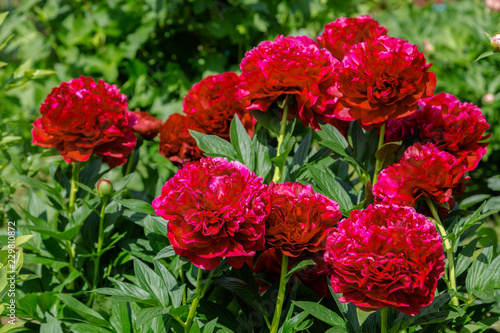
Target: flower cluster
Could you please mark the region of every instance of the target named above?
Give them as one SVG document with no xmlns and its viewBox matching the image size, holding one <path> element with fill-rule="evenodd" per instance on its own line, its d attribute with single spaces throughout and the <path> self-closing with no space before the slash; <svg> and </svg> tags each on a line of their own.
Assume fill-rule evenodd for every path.
<svg viewBox="0 0 500 333">
<path fill-rule="evenodd" d="M 390 306 L 401 312 L 411 315 L 417 314 L 423 306 L 429 305 L 433 300 L 437 282 L 444 273 L 444 257 L 442 241 L 432 222 L 416 212 L 413 208 L 394 205 L 370 205 L 366 210 L 352 210 L 350 217 L 341 221 L 328 238 L 325 256 L 325 261 L 334 266 L 331 281 L 333 292 L 344 294 L 339 300 L 343 302 L 352 302 L 365 311 L 371 311 Z"/>
<path fill-rule="evenodd" d="M 62 157 L 67 163 L 87 161 L 92 154 L 101 155 L 104 162 L 108 163 L 111 168 L 124 164 L 127 156 L 131 153 L 135 146 L 137 139 L 132 129 L 137 120 L 133 114 L 127 111 L 127 105 L 126 96 L 122 94 L 116 86 L 108 84 L 102 80 L 95 82 L 93 78 L 81 76 L 68 82 L 64 82 L 52 90 L 45 100 L 40 109 L 41 117 L 34 121 L 32 133 L 34 144 L 43 147 L 50 148 L 54 147 L 59 150 Z"/>
<path fill-rule="evenodd" d="M 182 166 L 189 162 L 201 159 L 201 153 L 194 140 L 189 133 L 189 129 L 206 134 L 216 135 L 229 141 L 229 134 L 230 124 L 235 115 L 239 117 L 248 133 L 252 135 L 254 130 L 255 122 L 250 111 L 245 109 L 247 105 L 237 99 L 238 86 L 240 82 L 238 74 L 231 72 L 209 76 L 194 85 L 188 92 L 183 104 L 183 111 L 186 116 L 174 114 L 162 125 L 160 132 L 160 153 L 178 166 Z"/>
</svg>

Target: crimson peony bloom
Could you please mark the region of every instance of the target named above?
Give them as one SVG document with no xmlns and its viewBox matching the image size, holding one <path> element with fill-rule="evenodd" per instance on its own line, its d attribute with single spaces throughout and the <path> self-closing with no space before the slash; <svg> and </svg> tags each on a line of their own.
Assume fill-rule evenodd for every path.
<svg viewBox="0 0 500 333">
<path fill-rule="evenodd" d="M 164 124 L 160 127 L 160 134 L 159 153 L 170 160 L 174 164 L 179 167 L 181 167 L 190 162 L 199 160 L 202 156 L 202 152 L 198 147 L 195 140 L 189 133 L 188 129 L 192 128 L 188 118 L 181 114 L 176 113 L 171 115 Z"/>
<path fill-rule="evenodd" d="M 110 85 L 100 79 L 96 84 L 93 78 L 81 76 L 68 82 L 64 82 L 52 90 L 41 106 L 40 111 L 42 116 L 33 123 L 32 135 L 34 144 L 43 147 L 50 148 L 54 147 L 61 152 L 62 157 L 67 163 L 87 161 L 93 153 L 102 156 L 103 161 L 112 168 L 124 164 L 127 156 L 133 151 L 137 139 L 131 128 L 136 124 L 136 119 L 131 113 L 126 111 L 127 107 L 126 96 L 120 93 L 119 89 L 114 85 Z"/>
<path fill-rule="evenodd" d="M 428 97 L 433 95 L 436 82 L 435 74 L 428 71 L 431 64 L 427 64 L 424 55 L 413 45 L 402 39 L 381 36 L 381 37 L 353 45 L 349 51 L 344 57 L 336 75 L 338 84 L 330 89 L 334 95 L 339 96 L 339 104 L 335 110 L 335 114 L 339 119 L 348 120 L 359 120 L 364 127 L 379 126 L 388 120 L 405 117 L 413 113 L 417 108 L 417 103 L 420 98 Z"/>
<path fill-rule="evenodd" d="M 305 185 L 297 183 L 287 183 L 283 184 L 277 184 L 271 183 L 268 189 L 271 209 L 269 214 L 265 221 L 266 225 L 266 232 L 265 234 L 267 247 L 278 249 L 284 254 L 290 257 L 297 257 L 303 254 L 324 250 L 326 237 L 327 237 L 326 230 L 334 226 L 340 219 L 342 215 L 336 202 L 319 193 L 315 193 L 311 185 Z"/>
<path fill-rule="evenodd" d="M 419 100 L 419 110 L 407 118 L 390 121 L 387 127 L 386 141 L 396 141 L 405 140 L 413 135 L 424 143 L 430 142 L 440 149 L 454 155 L 461 164 L 465 165 L 467 171 L 474 170 L 482 157 L 486 152 L 488 143 L 482 142 L 490 136 L 483 133 L 490 127 L 480 109 L 471 103 L 461 103 L 455 96 L 445 93 L 440 93 L 430 98 Z"/>
<path fill-rule="evenodd" d="M 441 236 L 436 231 L 433 223 L 410 207 L 402 207 L 395 205 L 371 205 L 363 210 L 352 210 L 350 217 L 339 222 L 327 239 L 325 261 L 333 265 L 333 273 L 331 277 L 331 284 L 334 292 L 344 294 L 339 298 L 339 302 L 352 302 L 364 311 L 371 311 L 390 306 L 399 311 L 412 316 L 417 314 L 421 308 L 430 304 L 433 299 L 438 280 L 443 276 L 445 263 Z"/>
<path fill-rule="evenodd" d="M 289 96 L 289 120 L 296 116 L 306 125 L 310 125 L 315 129 L 319 129 L 319 119 L 327 123 L 335 117 L 333 110 L 337 103 L 337 99 L 328 92 L 329 88 L 336 83 L 333 79 L 334 65 L 339 62 L 326 50 L 320 48 L 316 42 L 306 36 L 292 37 L 285 37 L 280 35 L 273 41 L 263 41 L 255 48 L 247 52 L 240 65 L 242 72 L 238 95 L 241 101 L 251 103 L 247 108 L 260 110 L 265 112 L 274 104 Z"/>
<path fill-rule="evenodd" d="M 194 85 L 188 92 L 183 104 L 183 112 L 187 114 L 191 122 L 195 123 L 198 131 L 207 134 L 216 135 L 229 141 L 230 124 L 234 116 L 238 115 L 249 134 L 252 135 L 255 125 L 255 121 L 250 110 L 245 110 L 249 103 L 240 102 L 237 97 L 240 80 L 239 76 L 235 73 L 231 72 L 221 74 L 207 77 Z"/>
<path fill-rule="evenodd" d="M 398 205 L 415 207 L 417 201 L 421 196 L 429 198 L 438 203 L 443 204 L 451 200 L 453 194 L 460 194 L 463 190 L 463 178 L 465 171 L 465 167 L 459 163 L 454 156 L 446 152 L 440 150 L 431 143 L 424 145 L 417 143 L 407 149 L 399 163 L 394 164 L 383 170 L 378 176 L 378 181 L 373 188 L 373 192 L 376 202 L 396 204 Z"/>
<path fill-rule="evenodd" d="M 384 35 L 387 35 L 387 29 L 379 24 L 376 20 L 367 15 L 362 15 L 352 18 L 348 18 L 342 17 L 333 22 L 327 24 L 324 28 L 324 32 L 317 37 L 316 40 L 320 46 L 330 51 L 334 57 L 341 61 L 343 57 L 353 45 L 370 39 L 377 38 Z"/>
<path fill-rule="evenodd" d="M 214 158 L 208 157 L 186 165 L 162 187 L 161 195 L 153 200 L 152 206 L 155 210 L 156 214 L 168 220 L 168 238 L 174 250 L 178 255 L 186 257 L 196 266 L 205 269 L 213 269 L 217 267 L 223 257 L 235 268 L 240 268 L 248 257 L 253 256 L 256 252 L 265 248 L 265 229 L 264 220 L 267 214 L 263 196 L 266 190 L 266 185 L 262 183 L 262 178 L 258 177 L 245 166 L 238 162 L 229 162 L 224 158 Z"/>
<path fill-rule="evenodd" d="M 161 121 L 149 113 L 148 112 L 134 111 L 132 112 L 137 119 L 137 124 L 133 127 L 133 131 L 139 134 L 146 140 L 151 140 L 157 136 L 160 130 L 161 126 Z"/>
</svg>

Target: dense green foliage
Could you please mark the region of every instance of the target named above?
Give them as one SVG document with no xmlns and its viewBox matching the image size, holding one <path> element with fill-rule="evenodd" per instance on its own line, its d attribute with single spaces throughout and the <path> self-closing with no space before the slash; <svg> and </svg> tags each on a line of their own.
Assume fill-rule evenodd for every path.
<svg viewBox="0 0 500 333">
<path fill-rule="evenodd" d="M 18 233 L 35 235 L 24 247 L 24 282 L 18 290 L 18 314 L 35 320 L 26 325 L 26 331 L 60 332 L 70 330 L 74 332 L 143 332 L 160 332 L 165 307 L 160 297 L 177 311 L 174 315 L 185 316 L 187 311 L 182 299 L 185 289 L 193 295 L 197 269 L 175 256 L 165 241 L 165 231 L 158 218 L 151 216 L 151 201 L 158 193 L 160 186 L 178 170 L 157 152 L 157 142 L 144 142 L 138 151 L 134 174 L 124 177 L 120 167 L 105 175 L 115 183 L 115 192 L 105 212 L 107 217 L 105 233 L 109 236 L 101 263 L 102 271 L 108 279 L 86 282 L 94 276 L 93 267 L 94 248 L 102 199 L 94 197 L 93 186 L 105 168 L 95 159 L 80 174 L 81 185 L 77 201 L 89 203 L 79 207 L 72 220 L 63 215 L 66 195 L 69 190 L 72 168 L 60 163 L 61 159 L 56 150 L 44 149 L 31 144 L 31 124 L 39 115 L 39 107 L 52 87 L 81 75 L 99 78 L 116 85 L 129 97 L 129 110 L 146 110 L 164 120 L 171 114 L 182 111 L 182 99 L 191 86 L 205 76 L 226 71 L 238 71 L 240 62 L 245 53 L 261 41 L 275 38 L 277 34 L 317 36 L 325 24 L 341 16 L 369 14 L 387 28 L 391 36 L 407 39 L 424 52 L 438 78 L 436 92 L 444 91 L 456 95 L 461 101 L 474 103 L 482 109 L 493 133 L 488 153 L 472 175 L 464 196 L 457 201 L 463 209 L 477 209 L 485 199 L 490 210 L 500 207 L 500 53 L 475 61 L 479 55 L 490 50 L 488 36 L 500 31 L 500 13 L 487 10 L 481 0 L 457 0 L 448 4 L 417 7 L 409 0 L 362 1 L 326 0 L 263 1 L 253 0 L 212 1 L 208 0 L 118 0 L 96 1 L 28 0 L 7 2 L 0 12 L 10 11 L 0 28 L 0 44 L 9 40 L 0 53 L 0 81 L 0 226 L 5 227 L 8 221 L 18 221 Z M 206 320 L 202 332 L 210 332 L 210 320 L 218 316 L 219 322 L 230 328 L 235 308 L 250 309 L 252 301 L 236 283 L 232 290 L 211 286 L 211 297 L 202 301 L 209 305 L 227 297 L 231 302 L 224 313 L 210 313 L 211 306 L 202 307 Z M 500 223 L 499 214 L 493 214 L 479 232 L 484 261 L 474 261 L 475 276 L 481 275 L 499 252 L 497 235 Z M 217 277 L 214 284 L 223 285 L 235 278 L 252 283 L 246 271 L 233 271 L 231 276 Z M 73 240 L 81 259 L 71 268 L 68 248 Z M 168 295 L 155 295 L 154 286 L 148 287 L 151 281 L 170 287 Z M 297 287 L 292 290 L 304 299 L 318 301 L 308 291 Z M 105 294 L 133 301 L 128 307 L 121 302 L 112 302 Z M 134 327 L 124 327 L 120 318 L 131 316 Z M 103 295 L 89 297 L 87 291 L 99 286 Z M 356 316 L 356 311 L 346 306 L 340 310 L 348 316 Z M 307 131 L 299 124 L 294 133 L 302 138 Z M 472 320 L 477 321 L 486 316 L 479 307 Z M 251 322 L 238 323 L 247 331 L 258 324 Z M 448 308 L 449 317 L 460 317 L 460 310 Z M 456 242 L 461 251 L 474 251 L 476 244 L 466 247 Z M 462 262 L 464 272 L 473 260 L 468 255 Z M 304 321 L 303 315 L 295 321 L 305 327 L 312 322 Z M 434 324 L 424 315 L 419 318 L 422 324 Z M 89 237 L 76 237 L 84 222 L 83 231 Z M 162 269 L 159 260 L 165 261 L 171 272 Z M 476 224 L 478 215 L 463 222 Z M 317 320 L 313 329 L 326 330 Z M 0 238 L 2 246 L 7 238 L 3 232 Z M 460 324 L 463 328 L 471 318 L 467 317 Z M 443 304 L 449 302 L 445 295 L 439 299 Z M 492 323 L 485 319 L 480 329 Z M 259 323 L 262 309 L 256 309 Z M 338 310 L 333 301 L 327 306 Z M 231 291 L 240 296 L 231 299 Z M 499 313 L 498 305 L 490 311 Z M 376 315 L 366 325 L 377 321 Z M 63 325 L 58 318 L 68 319 Z M 100 329 L 91 331 L 90 324 Z M 142 262 L 149 262 L 154 271 Z M 492 94 L 493 100 L 483 97 Z"/>
</svg>

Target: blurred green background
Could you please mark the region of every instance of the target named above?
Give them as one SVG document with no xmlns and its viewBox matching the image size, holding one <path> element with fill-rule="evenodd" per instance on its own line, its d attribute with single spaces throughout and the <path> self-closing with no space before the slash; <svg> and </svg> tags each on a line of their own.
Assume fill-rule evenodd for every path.
<svg viewBox="0 0 500 333">
<path fill-rule="evenodd" d="M 336 0 L 224 0 L 109 0 L 105 1 L 69 0 L 0 0 L 0 12 L 10 12 L 0 27 L 0 44 L 12 36 L 0 54 L 0 61 L 5 62 L 0 70 L 0 168 L 1 178 L 0 203 L 5 219 L 10 214 L 5 203 L 15 199 L 17 187 L 7 179 L 12 174 L 34 175 L 41 169 L 60 159 L 55 150 L 44 150 L 31 144 L 31 124 L 39 115 L 39 107 L 52 87 L 81 75 L 92 76 L 116 85 L 128 96 L 130 110 L 138 109 L 150 112 L 165 121 L 169 114 L 182 111 L 182 99 L 191 86 L 205 76 L 226 71 L 238 71 L 240 62 L 246 51 L 267 39 L 273 39 L 279 34 L 317 36 L 326 24 L 342 16 L 371 15 L 387 28 L 391 36 L 403 38 L 416 45 L 426 56 L 438 78 L 436 93 L 444 91 L 456 95 L 460 100 L 473 103 L 482 108 L 493 133 L 488 153 L 473 173 L 462 201 L 465 207 L 475 207 L 480 200 L 490 199 L 489 205 L 500 205 L 500 178 L 494 176 L 500 174 L 500 53 L 475 61 L 483 53 L 491 50 L 488 36 L 500 31 L 500 13 L 486 8 L 482 0 L 458 0 L 441 4 L 429 3 L 423 7 L 415 6 L 411 0 L 360 1 Z M 168 165 L 167 160 L 155 153 L 156 146 L 152 143 L 149 156 L 142 154 L 141 158 L 149 158 L 156 163 Z M 167 178 L 174 170 L 169 166 L 162 174 Z"/>
</svg>

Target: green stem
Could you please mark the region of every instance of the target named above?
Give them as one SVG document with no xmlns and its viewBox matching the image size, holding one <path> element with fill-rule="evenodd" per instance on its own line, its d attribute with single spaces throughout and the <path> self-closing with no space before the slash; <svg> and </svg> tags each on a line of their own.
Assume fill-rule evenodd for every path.
<svg viewBox="0 0 500 333">
<path fill-rule="evenodd" d="M 277 301 L 273 318 L 270 333 L 277 333 L 278 329 L 285 296 L 286 287 L 288 280 L 286 276 L 288 272 L 288 257 L 283 254 L 282 257 L 281 273 Z"/>
<path fill-rule="evenodd" d="M 79 179 L 79 176 L 81 165 L 79 162 L 77 162 L 73 164 L 72 170 L 71 183 L 70 194 L 68 212 L 68 219 L 71 219 L 72 215 L 74 211 L 74 206 L 76 198 L 76 195 L 78 191 L 78 187 L 77 183 Z"/>
<path fill-rule="evenodd" d="M 434 204 L 429 198 L 425 197 L 425 200 L 429 208 L 434 219 L 435 225 L 441 235 L 447 256 L 448 262 L 448 268 L 450 287 L 457 294 L 457 287 L 456 283 L 455 270 L 453 249 L 451 243 L 447 237 L 446 229 L 444 227 L 439 217 L 438 213 Z M 454 295 L 451 299 L 453 305 L 458 306 L 459 304 L 459 299 Z"/>
<path fill-rule="evenodd" d="M 203 296 L 203 292 L 201 292 L 201 281 L 203 270 L 200 268 L 198 268 L 197 282 L 196 289 L 196 296 L 191 305 L 187 320 L 184 327 L 184 331 L 185 333 L 189 333 L 190 330 L 194 319 L 195 312 L 199 302 Z"/>
<path fill-rule="evenodd" d="M 389 308 L 387 307 L 381 309 L 381 333 L 387 333 L 387 324 L 388 312 Z"/>
<path fill-rule="evenodd" d="M 287 99 L 285 99 L 284 103 L 282 120 L 281 121 L 280 132 L 278 138 L 278 142 L 276 158 L 280 155 L 280 151 L 285 135 L 287 121 L 288 111 L 289 106 L 288 103 Z M 275 172 L 272 180 L 275 184 L 276 183 L 281 179 L 284 166 L 284 162 L 281 166 L 275 168 Z"/>
<path fill-rule="evenodd" d="M 376 159 L 375 172 L 374 171 L 373 181 L 373 185 L 375 185 L 376 184 L 378 175 L 381 170 L 383 165 L 382 166 L 383 161 Z M 377 151 L 378 150 L 382 147 L 384 143 L 384 139 L 385 133 L 386 124 L 384 123 L 380 129 L 378 145 Z"/>
<path fill-rule="evenodd" d="M 108 196 L 105 196 L 101 199 L 103 200 L 100 215 L 99 225 L 98 238 L 97 251 L 97 255 L 94 259 L 94 268 L 93 285 L 93 289 L 97 289 L 98 279 L 98 275 L 100 263 L 100 260 L 101 254 L 98 253 L 101 252 L 104 241 L 104 224 L 105 210 L 109 199 Z"/>
</svg>

